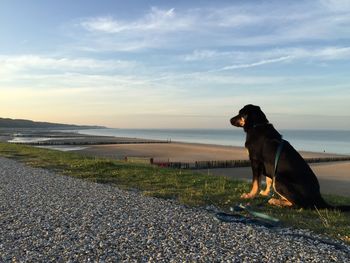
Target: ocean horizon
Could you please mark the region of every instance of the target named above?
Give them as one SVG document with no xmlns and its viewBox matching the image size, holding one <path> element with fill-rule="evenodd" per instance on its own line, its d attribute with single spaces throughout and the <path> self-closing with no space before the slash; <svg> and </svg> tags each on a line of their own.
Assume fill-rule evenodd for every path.
<svg viewBox="0 0 350 263">
<path fill-rule="evenodd" d="M 229 146 L 235 146 L 244 147 L 245 137 L 244 131 L 239 129 L 153 129 L 135 129 L 107 128 L 105 129 L 92 129 L 78 130 L 80 134 L 107 136 L 137 138 L 161 140 L 169 140 L 179 142 L 192 143 L 211 144 Z M 297 150 L 302 151 L 321 152 L 350 155 L 350 131 L 344 130 L 295 130 L 281 129 L 279 131 L 285 140 L 289 141 Z"/>
</svg>

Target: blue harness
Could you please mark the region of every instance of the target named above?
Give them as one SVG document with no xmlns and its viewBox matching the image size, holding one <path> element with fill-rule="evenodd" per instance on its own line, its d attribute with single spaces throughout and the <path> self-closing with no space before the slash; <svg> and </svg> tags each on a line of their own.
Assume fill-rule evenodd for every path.
<svg viewBox="0 0 350 263">
<path fill-rule="evenodd" d="M 276 191 L 274 187 L 276 176 L 277 178 L 277 172 L 279 161 L 284 145 L 286 141 L 282 139 L 281 142 L 278 147 L 276 152 L 274 166 L 274 172 L 272 176 L 273 183 L 273 191 L 270 191 L 269 197 L 271 197 L 273 196 L 275 191 Z"/>
<path fill-rule="evenodd" d="M 277 170 L 279 161 L 281 154 L 282 151 L 285 143 L 286 141 L 282 139 L 280 144 L 276 152 L 274 166 L 274 170 L 273 179 L 275 178 L 277 174 Z"/>
<path fill-rule="evenodd" d="M 283 139 L 281 139 L 281 142 L 277 150 L 275 157 L 274 167 L 274 171 L 273 178 L 276 176 L 277 172 L 278 165 L 281 153 L 283 149 L 284 143 L 287 142 Z M 259 127 L 261 126 L 272 125 L 268 123 L 260 123 L 262 124 L 257 124 L 253 125 L 253 128 Z"/>
</svg>

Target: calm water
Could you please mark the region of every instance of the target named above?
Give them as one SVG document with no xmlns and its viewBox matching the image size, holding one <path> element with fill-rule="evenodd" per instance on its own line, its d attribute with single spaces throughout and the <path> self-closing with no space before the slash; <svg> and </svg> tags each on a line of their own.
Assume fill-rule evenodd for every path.
<svg viewBox="0 0 350 263">
<path fill-rule="evenodd" d="M 213 144 L 236 146 L 244 146 L 245 134 L 241 129 L 223 130 L 187 129 L 91 129 L 89 130 L 80 130 L 79 132 L 83 134 L 112 136 L 151 139 L 161 139 L 165 140 L 170 139 L 173 141 L 190 142 L 198 143 Z M 283 136 L 283 138 L 289 141 L 296 149 L 308 151 L 333 153 L 344 154 L 350 154 L 350 131 L 335 131 L 313 130 L 280 130 L 280 132 Z"/>
</svg>

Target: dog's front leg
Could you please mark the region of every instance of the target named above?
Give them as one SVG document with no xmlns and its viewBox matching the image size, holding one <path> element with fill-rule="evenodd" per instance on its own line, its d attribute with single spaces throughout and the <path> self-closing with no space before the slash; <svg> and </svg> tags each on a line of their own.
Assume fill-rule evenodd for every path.
<svg viewBox="0 0 350 263">
<path fill-rule="evenodd" d="M 253 174 L 252 187 L 251 191 L 248 193 L 243 194 L 242 193 L 241 198 L 245 199 L 249 199 L 253 198 L 258 194 L 260 187 L 261 179 L 261 175 L 263 170 L 261 165 L 257 162 L 252 160 L 252 170 Z"/>
<path fill-rule="evenodd" d="M 265 196 L 269 196 L 271 191 L 273 180 L 271 178 L 267 177 L 266 177 L 266 188 L 267 189 L 263 190 L 260 191 L 260 195 Z"/>
</svg>

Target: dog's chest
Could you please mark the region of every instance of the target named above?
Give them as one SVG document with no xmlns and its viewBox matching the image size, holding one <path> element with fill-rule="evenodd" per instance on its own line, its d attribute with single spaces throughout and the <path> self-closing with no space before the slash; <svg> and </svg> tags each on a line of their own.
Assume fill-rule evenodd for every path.
<svg viewBox="0 0 350 263">
<path fill-rule="evenodd" d="M 252 141 L 246 141 L 245 146 L 247 152 L 250 159 L 253 159 L 263 161 L 262 150 L 262 143 L 258 141 L 254 141 L 250 140 Z"/>
<path fill-rule="evenodd" d="M 247 148 L 245 148 L 245 151 L 248 157 L 250 156 L 249 149 Z"/>
<path fill-rule="evenodd" d="M 254 148 L 250 147 L 247 147 L 245 148 L 248 155 L 250 159 L 261 159 L 261 154 L 259 154 L 259 151 L 255 151 L 257 150 L 253 147 Z"/>
</svg>

